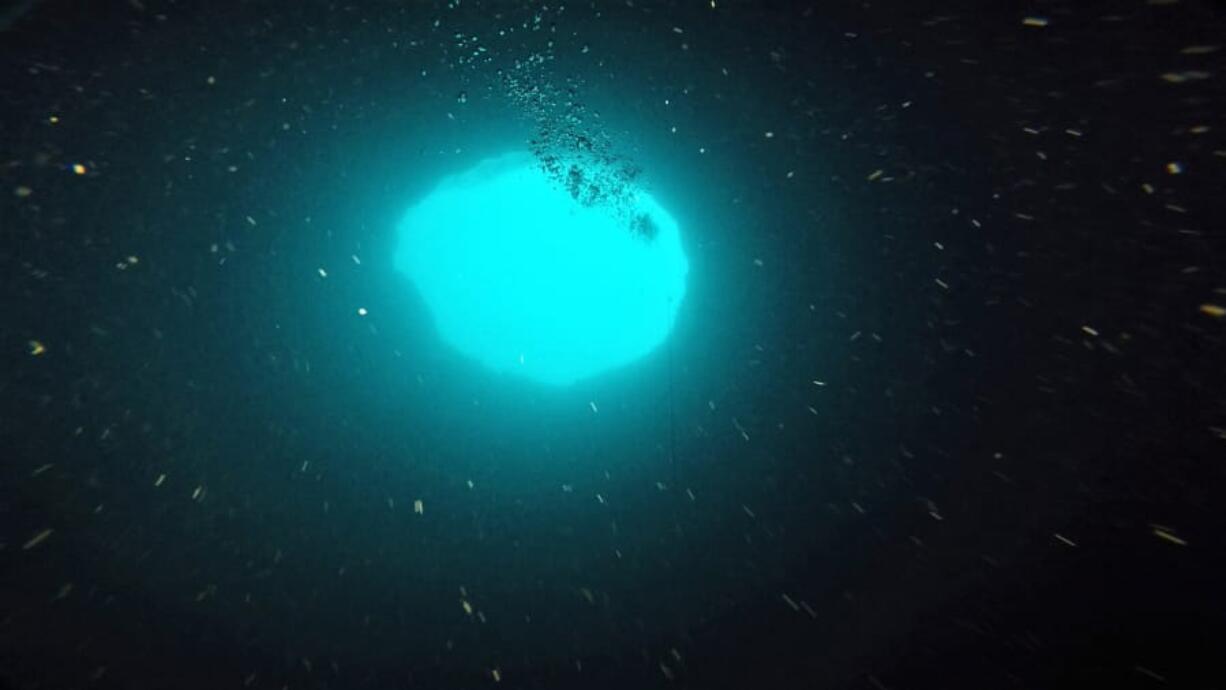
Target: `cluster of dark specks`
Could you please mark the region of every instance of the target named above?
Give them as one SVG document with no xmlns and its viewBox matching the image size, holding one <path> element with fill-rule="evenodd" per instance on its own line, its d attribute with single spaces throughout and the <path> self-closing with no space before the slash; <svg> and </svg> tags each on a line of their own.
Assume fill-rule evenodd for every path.
<svg viewBox="0 0 1226 690">
<path fill-rule="evenodd" d="M 578 97 L 580 84 L 572 79 L 566 80 L 562 89 L 544 72 L 552 59 L 552 54 L 542 53 L 520 61 L 502 75 L 505 91 L 510 99 L 533 123 L 536 132 L 528 142 L 529 151 L 536 158 L 544 172 L 576 201 L 586 207 L 603 206 L 621 220 L 638 237 L 653 239 L 656 235 L 654 224 L 647 220 L 651 231 L 642 232 L 647 225 L 637 219 L 642 215 L 636 208 L 635 187 L 641 173 L 640 167 L 614 152 L 615 146 L 599 126 L 593 126 L 592 121 L 599 120 L 599 113 L 591 113 Z"/>
<path fill-rule="evenodd" d="M 658 232 L 658 227 L 652 218 L 648 215 L 644 213 L 639 213 L 631 222 L 631 228 L 637 236 L 649 241 L 654 240 Z"/>
</svg>

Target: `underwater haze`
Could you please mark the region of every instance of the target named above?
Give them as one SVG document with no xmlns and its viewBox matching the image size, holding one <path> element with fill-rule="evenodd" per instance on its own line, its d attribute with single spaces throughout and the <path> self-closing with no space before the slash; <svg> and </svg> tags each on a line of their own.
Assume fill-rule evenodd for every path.
<svg viewBox="0 0 1226 690">
<path fill-rule="evenodd" d="M 1226 544 L 1226 235 L 1225 16 L 1207 0 L 1000 3 L 667 1 L 510 2 L 8 1 L 0 13 L 0 689 L 819 688 L 1205 687 L 1219 685 Z"/>
</svg>

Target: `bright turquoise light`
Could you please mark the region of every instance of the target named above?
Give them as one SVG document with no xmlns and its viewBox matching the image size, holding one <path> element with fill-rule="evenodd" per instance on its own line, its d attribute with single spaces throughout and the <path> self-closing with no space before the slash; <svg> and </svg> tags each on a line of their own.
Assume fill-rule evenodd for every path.
<svg viewBox="0 0 1226 690">
<path fill-rule="evenodd" d="M 483 161 L 470 171 L 444 179 L 435 190 L 407 212 L 400 226 L 395 266 L 413 281 L 433 315 L 440 336 L 453 347 L 496 371 L 513 373 L 560 386 L 627 363 L 651 351 L 667 337 L 684 294 L 688 262 L 682 250 L 677 221 L 648 194 L 628 184 L 602 190 L 588 182 L 601 179 L 601 172 L 574 168 L 568 178 L 548 174 L 536 158 L 526 153 L 514 153 Z M 593 203 L 588 191 L 605 195 L 605 200 Z"/>
</svg>

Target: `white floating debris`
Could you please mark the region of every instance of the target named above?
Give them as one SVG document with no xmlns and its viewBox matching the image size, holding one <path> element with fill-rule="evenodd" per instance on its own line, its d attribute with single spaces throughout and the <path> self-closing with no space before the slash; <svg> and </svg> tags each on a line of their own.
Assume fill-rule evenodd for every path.
<svg viewBox="0 0 1226 690">
<path fill-rule="evenodd" d="M 1152 533 L 1157 537 L 1163 540 L 1179 546 L 1187 546 L 1188 542 L 1174 534 L 1169 528 L 1153 525 L 1152 528 Z"/>
<path fill-rule="evenodd" d="M 593 401 L 589 401 L 589 405 L 593 413 L 598 413 L 598 409 L 597 404 Z"/>
<path fill-rule="evenodd" d="M 360 316 L 366 316 L 368 313 L 367 309 L 363 307 L 359 307 L 356 313 Z"/>
<path fill-rule="evenodd" d="M 424 514 L 424 504 L 422 499 L 415 499 L 413 505 L 414 513 L 419 515 Z"/>
<path fill-rule="evenodd" d="M 750 439 L 749 435 L 736 418 L 732 418 L 732 423 L 734 427 L 740 434 L 744 441 L 748 442 Z"/>
<path fill-rule="evenodd" d="M 161 473 L 156 479 L 154 483 L 154 487 L 160 487 L 165 481 L 167 476 L 165 473 Z"/>
<path fill-rule="evenodd" d="M 782 593 L 781 596 L 784 602 L 791 608 L 795 611 L 799 612 L 800 608 L 798 604 L 786 593 Z"/>
<path fill-rule="evenodd" d="M 321 267 L 317 269 L 318 274 L 321 278 L 325 278 L 329 277 L 327 272 L 324 268 Z"/>
<path fill-rule="evenodd" d="M 1212 75 L 1208 72 L 1196 70 L 1189 70 L 1189 71 L 1165 73 L 1161 75 L 1161 80 L 1174 84 L 1178 84 L 1209 79 Z"/>
<path fill-rule="evenodd" d="M 53 534 L 54 530 L 51 528 L 46 528 L 33 536 L 23 544 L 22 549 L 27 550 L 33 548 L 46 540 Z"/>
</svg>

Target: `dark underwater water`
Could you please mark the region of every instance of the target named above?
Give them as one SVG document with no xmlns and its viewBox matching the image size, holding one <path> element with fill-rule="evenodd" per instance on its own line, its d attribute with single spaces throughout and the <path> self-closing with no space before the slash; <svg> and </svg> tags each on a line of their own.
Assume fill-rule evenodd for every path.
<svg viewBox="0 0 1226 690">
<path fill-rule="evenodd" d="M 1206 2 L 850 3 L 193 3 L 136 1 L 9 3 L 0 48 L 0 688 L 783 687 L 1203 687 L 1221 684 L 1226 426 L 1223 249 L 1223 12 Z M 636 162 L 654 195 L 679 219 L 691 267 L 687 295 L 671 340 L 640 363 L 554 390 L 489 373 L 439 344 L 421 300 L 390 265 L 400 214 L 439 179 L 513 147 L 571 147 L 578 132 L 605 154 Z"/>
</svg>

